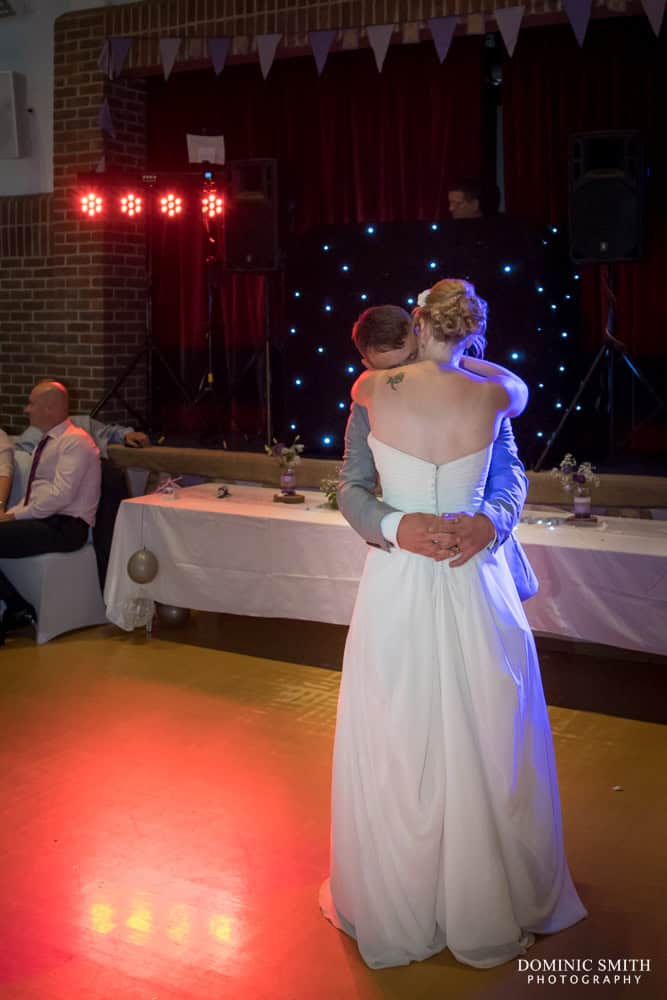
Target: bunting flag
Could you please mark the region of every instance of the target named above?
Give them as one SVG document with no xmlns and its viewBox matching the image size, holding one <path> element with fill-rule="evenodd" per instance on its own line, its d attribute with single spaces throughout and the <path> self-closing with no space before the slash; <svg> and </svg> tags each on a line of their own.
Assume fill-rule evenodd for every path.
<svg viewBox="0 0 667 1000">
<path fill-rule="evenodd" d="M 457 17 L 434 17 L 429 19 L 428 23 L 440 63 L 442 63 L 447 56 L 458 21 Z"/>
<path fill-rule="evenodd" d="M 120 76 L 126 59 L 132 44 L 132 39 L 127 37 L 112 37 L 110 40 L 110 63 L 109 76 L 114 79 Z"/>
<path fill-rule="evenodd" d="M 159 44 L 161 61 L 165 80 L 168 80 L 173 68 L 181 43 L 181 38 L 166 37 L 160 39 Z"/>
<path fill-rule="evenodd" d="M 562 0 L 563 7 L 574 31 L 579 47 L 583 46 L 583 42 L 586 34 L 591 12 L 591 4 L 592 0 Z"/>
<path fill-rule="evenodd" d="M 116 137 L 116 133 L 108 100 L 105 98 L 99 112 L 98 121 L 99 127 L 108 135 L 115 139 Z"/>
<path fill-rule="evenodd" d="M 109 39 L 105 39 L 103 46 L 97 61 L 97 65 L 102 73 L 110 77 L 111 75 L 110 69 L 111 65 L 111 52 Z"/>
<path fill-rule="evenodd" d="M 369 41 L 374 53 L 378 71 L 381 72 L 391 37 L 394 31 L 394 24 L 385 24 L 383 25 L 376 25 L 366 26 L 366 31 Z"/>
<path fill-rule="evenodd" d="M 658 36 L 660 32 L 665 10 L 665 4 L 666 0 L 642 0 L 642 4 L 645 12 L 649 20 L 655 35 Z"/>
<path fill-rule="evenodd" d="M 209 57 L 213 66 L 216 76 L 220 75 L 224 67 L 228 55 L 231 49 L 232 40 L 231 36 L 215 37 L 207 39 L 207 46 Z"/>
<path fill-rule="evenodd" d="M 324 67 L 332 44 L 335 39 L 337 33 L 337 29 L 329 29 L 309 32 L 308 36 L 315 60 L 318 75 L 321 75 Z"/>
<path fill-rule="evenodd" d="M 273 63 L 278 44 L 282 38 L 282 34 L 264 34 L 256 36 L 256 44 L 263 78 L 266 79 Z"/>
<path fill-rule="evenodd" d="M 517 6 L 501 9 L 497 9 L 494 14 L 500 33 L 508 53 L 511 59 L 514 52 L 521 24 L 525 9 L 523 6 Z"/>
</svg>

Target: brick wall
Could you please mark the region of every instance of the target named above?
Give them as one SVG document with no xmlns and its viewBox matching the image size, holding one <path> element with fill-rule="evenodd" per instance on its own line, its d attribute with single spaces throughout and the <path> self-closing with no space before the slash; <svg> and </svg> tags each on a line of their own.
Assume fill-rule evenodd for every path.
<svg viewBox="0 0 667 1000">
<path fill-rule="evenodd" d="M 108 169 L 138 172 L 145 164 L 145 88 L 142 79 L 127 78 L 109 83 L 98 69 L 97 60 L 106 33 L 105 10 L 72 13 L 56 20 L 54 46 L 54 194 L 0 200 L 0 382 L 2 389 L 0 424 L 13 432 L 24 427 L 23 408 L 31 386 L 41 378 L 61 378 L 71 391 L 73 411 L 87 412 L 97 404 L 143 342 L 145 310 L 144 241 L 142 227 L 122 220 L 91 224 L 77 218 L 73 209 L 78 174 L 93 171 L 103 156 Z M 144 405 L 144 371 L 141 363 L 122 388 L 122 395 L 141 412 Z M 118 126 L 116 139 L 105 137 L 98 125 L 99 108 L 106 95 Z M 113 398 L 100 415 L 106 419 L 134 423 L 119 400 Z"/>
<path fill-rule="evenodd" d="M 145 161 L 145 75 L 158 69 L 158 36 L 170 34 L 185 38 L 178 65 L 198 65 L 205 57 L 205 35 L 234 35 L 234 55 L 247 58 L 257 33 L 283 32 L 283 48 L 303 49 L 310 29 L 389 22 L 422 22 L 434 13 L 467 15 L 471 9 L 490 12 L 496 7 L 513 5 L 516 0 L 443 0 L 434 11 L 420 0 L 299 0 L 288 6 L 278 0 L 167 0 L 68 13 L 56 20 L 54 47 L 54 194 L 0 199 L 0 427 L 15 431 L 24 426 L 23 407 L 31 386 L 40 378 L 61 378 L 71 390 L 74 412 L 90 411 L 101 399 L 143 343 L 145 304 L 144 242 L 142 226 L 115 220 L 91 224 L 77 219 L 72 209 L 78 173 L 93 171 L 103 156 L 107 169 L 140 173 Z M 123 79 L 109 82 L 96 64 L 105 37 L 112 35 L 136 37 Z M 145 370 L 142 362 L 122 387 L 124 398 L 143 413 L 145 403 Z M 97 120 L 103 97 L 107 96 L 118 132 L 114 139 L 103 135 Z M 131 422 L 122 403 L 112 398 L 101 413 L 102 418 Z M 551 0 L 528 0 L 526 18 L 550 12 L 556 6 Z"/>
</svg>

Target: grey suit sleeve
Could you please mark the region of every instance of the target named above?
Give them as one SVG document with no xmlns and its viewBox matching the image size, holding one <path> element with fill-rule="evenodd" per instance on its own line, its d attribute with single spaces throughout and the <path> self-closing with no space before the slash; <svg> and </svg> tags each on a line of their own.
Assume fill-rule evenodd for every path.
<svg viewBox="0 0 667 1000">
<path fill-rule="evenodd" d="M 485 489 L 484 499 L 479 511 L 491 520 L 495 528 L 497 541 L 493 548 L 504 543 L 518 522 L 527 496 L 528 482 L 523 464 L 519 457 L 510 421 L 506 417 L 502 423 L 492 451 L 491 462 Z"/>
<path fill-rule="evenodd" d="M 396 510 L 392 507 L 377 499 L 378 475 L 367 439 L 370 429 L 368 411 L 353 402 L 345 433 L 345 452 L 338 485 L 337 496 L 339 508 L 354 530 L 370 544 L 388 550 L 392 546 L 383 537 L 380 525 L 384 516 Z"/>
</svg>

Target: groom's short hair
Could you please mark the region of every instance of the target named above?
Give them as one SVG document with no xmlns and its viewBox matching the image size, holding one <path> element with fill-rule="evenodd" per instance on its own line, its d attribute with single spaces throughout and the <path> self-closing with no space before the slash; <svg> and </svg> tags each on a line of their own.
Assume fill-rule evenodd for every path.
<svg viewBox="0 0 667 1000">
<path fill-rule="evenodd" d="M 392 305 L 383 305 L 368 308 L 359 317 L 353 326 L 352 339 L 360 354 L 364 357 L 368 350 L 385 351 L 394 350 L 403 346 L 410 328 L 411 318 L 407 312 L 400 307 Z"/>
</svg>

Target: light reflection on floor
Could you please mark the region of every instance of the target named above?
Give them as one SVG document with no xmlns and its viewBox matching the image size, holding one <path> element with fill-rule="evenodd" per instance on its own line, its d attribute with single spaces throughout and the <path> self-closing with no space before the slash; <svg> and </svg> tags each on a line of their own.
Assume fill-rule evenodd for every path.
<svg viewBox="0 0 667 1000">
<path fill-rule="evenodd" d="M 354 944 L 330 927 L 317 911 L 317 892 L 328 865 L 329 772 L 339 673 L 154 640 L 148 644 L 101 628 L 36 647 L 29 641 L 15 643 L 0 653 L 0 766 L 4 777 L 0 845 L 0 1000 L 327 1000 L 434 1000 L 447 996 L 484 1000 L 521 1000 L 533 995 L 512 965 L 484 972 L 461 967 L 446 953 L 407 969 L 372 972 L 361 963 Z M 665 727 L 556 708 L 551 712 L 559 765 L 570 864 L 592 918 L 535 946 L 536 957 L 635 954 L 640 940 L 642 954 L 657 957 L 663 949 L 653 918 L 666 885 L 659 875 L 653 836 L 667 815 L 664 787 L 645 777 L 666 754 Z M 607 789 L 623 785 L 623 796 Z"/>
</svg>

